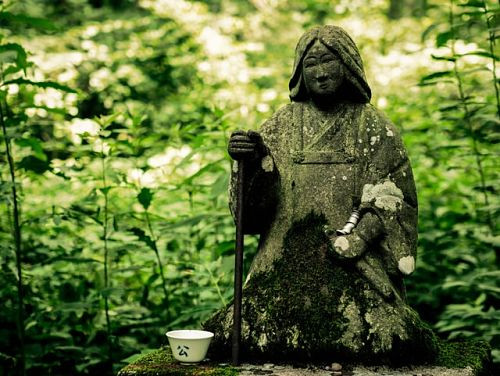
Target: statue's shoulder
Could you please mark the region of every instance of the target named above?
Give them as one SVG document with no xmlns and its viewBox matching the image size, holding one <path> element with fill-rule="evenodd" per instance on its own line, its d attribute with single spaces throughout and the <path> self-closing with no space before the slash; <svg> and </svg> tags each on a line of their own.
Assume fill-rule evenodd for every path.
<svg viewBox="0 0 500 376">
<path fill-rule="evenodd" d="M 384 113 L 370 104 L 364 104 L 363 113 L 363 120 L 360 124 L 358 134 L 359 142 L 358 144 L 362 151 L 363 155 L 371 155 L 372 160 L 376 160 L 380 163 L 385 164 L 389 160 L 393 162 L 402 160 L 407 158 L 407 154 L 402 137 L 398 129 Z"/>
<path fill-rule="evenodd" d="M 366 131 L 391 137 L 396 136 L 394 137 L 399 138 L 399 130 L 393 123 L 382 111 L 378 109 L 370 103 L 362 104 L 363 108 L 363 118 L 364 120 L 362 126 Z"/>
<path fill-rule="evenodd" d="M 269 119 L 265 121 L 261 127 L 261 132 L 272 132 L 279 131 L 280 128 L 288 124 L 292 118 L 293 114 L 293 104 L 291 103 L 281 107 L 275 112 L 273 114 Z"/>
</svg>

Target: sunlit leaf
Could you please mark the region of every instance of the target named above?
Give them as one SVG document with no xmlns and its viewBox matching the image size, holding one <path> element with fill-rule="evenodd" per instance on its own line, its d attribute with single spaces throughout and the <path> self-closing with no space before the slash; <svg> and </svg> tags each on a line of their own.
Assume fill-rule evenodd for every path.
<svg viewBox="0 0 500 376">
<path fill-rule="evenodd" d="M 121 114 L 122 113 L 118 112 L 111 115 L 107 116 L 102 115 L 94 119 L 100 126 L 104 129 L 111 125 Z"/>
<path fill-rule="evenodd" d="M 52 88 L 63 91 L 71 93 L 76 93 L 77 91 L 65 85 L 60 84 L 56 82 L 48 81 L 33 81 L 26 79 L 20 78 L 9 80 L 10 81 L 6 81 L 0 86 L 5 86 L 14 84 L 21 85 L 31 85 L 36 87 L 45 88 Z"/>
</svg>

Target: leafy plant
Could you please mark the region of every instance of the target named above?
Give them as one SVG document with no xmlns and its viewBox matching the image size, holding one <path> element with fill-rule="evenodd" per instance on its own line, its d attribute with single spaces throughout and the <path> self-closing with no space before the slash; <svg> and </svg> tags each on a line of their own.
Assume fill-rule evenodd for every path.
<svg viewBox="0 0 500 376">
<path fill-rule="evenodd" d="M 432 55 L 433 60 L 443 63 L 443 70 L 429 73 L 420 79 L 421 86 L 440 88 L 432 93 L 442 98 L 438 110 L 434 150 L 431 155 L 436 164 L 426 179 L 430 195 L 421 196 L 420 201 L 426 205 L 422 216 L 421 244 L 424 264 L 414 285 L 426 284 L 425 279 L 429 278 L 434 281 L 432 298 L 417 294 L 422 290 L 415 286 L 416 291 L 410 295 L 420 307 L 431 305 L 435 316 L 427 318 L 436 322 L 436 329 L 450 338 L 481 336 L 489 341 L 494 348 L 498 346 L 500 338 L 494 323 L 500 318 L 498 287 L 499 274 L 495 271 L 500 263 L 497 219 L 500 206 L 498 200 L 498 169 L 494 166 L 499 154 L 494 151 L 499 137 L 494 130 L 500 122 L 498 110 L 498 78 L 496 74 L 496 65 L 499 59 L 495 52 L 495 25 L 498 21 L 498 7 L 489 7 L 486 1 L 449 1 L 447 20 L 430 26 L 428 30 L 437 31 L 435 38 L 436 46 L 447 53 Z M 446 175 L 453 179 L 447 182 L 442 178 Z M 494 352 L 494 358 L 498 361 L 499 352 Z M 432 179 L 431 174 L 442 174 Z"/>
</svg>

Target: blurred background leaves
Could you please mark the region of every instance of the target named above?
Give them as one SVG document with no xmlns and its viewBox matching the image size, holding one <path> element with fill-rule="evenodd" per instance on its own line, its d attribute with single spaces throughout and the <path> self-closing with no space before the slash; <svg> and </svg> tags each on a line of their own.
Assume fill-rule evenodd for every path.
<svg viewBox="0 0 500 376">
<path fill-rule="evenodd" d="M 3 125 L 0 153 L 0 244 L 1 260 L 0 365 L 3 374 L 114 374 L 130 357 L 165 344 L 163 332 L 173 328 L 194 328 L 232 298 L 233 240 L 234 226 L 228 210 L 226 193 L 230 163 L 225 151 L 229 134 L 236 129 L 255 129 L 288 99 L 287 82 L 291 69 L 294 45 L 304 30 L 319 23 L 331 23 L 344 27 L 358 44 L 374 94 L 373 103 L 387 114 L 401 131 L 412 162 L 420 201 L 420 238 L 417 271 L 407 279 L 408 300 L 444 339 L 475 338 L 490 342 L 495 362 L 500 362 L 500 291 L 498 213 L 499 160 L 498 43 L 500 13 L 498 2 L 491 0 L 340 0 L 336 1 L 260 0 L 13 0 L 0 2 L 0 97 Z M 257 239 L 248 238 L 245 264 L 247 270 L 256 249 Z"/>
</svg>

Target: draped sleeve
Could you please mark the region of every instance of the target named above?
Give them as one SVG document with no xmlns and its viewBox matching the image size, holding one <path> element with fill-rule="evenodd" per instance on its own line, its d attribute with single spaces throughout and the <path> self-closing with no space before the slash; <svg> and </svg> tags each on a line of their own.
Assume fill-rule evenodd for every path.
<svg viewBox="0 0 500 376">
<path fill-rule="evenodd" d="M 381 251 L 385 256 L 389 274 L 409 275 L 414 271 L 417 243 L 417 233 L 418 211 L 416 189 L 408 156 L 400 135 L 395 126 L 382 114 L 370 105 L 366 105 L 363 122 L 360 123 L 358 144 L 360 160 L 358 176 L 360 182 L 359 186 L 360 206 L 361 213 L 372 212 L 379 218 L 382 225 L 382 237 L 380 241 Z"/>
</svg>

